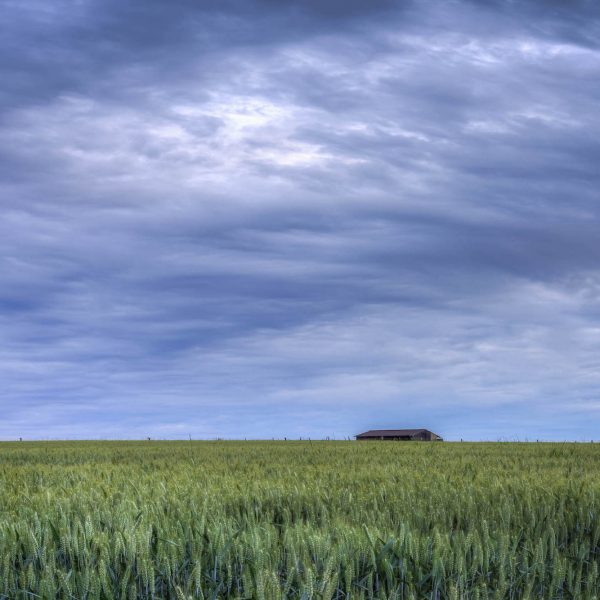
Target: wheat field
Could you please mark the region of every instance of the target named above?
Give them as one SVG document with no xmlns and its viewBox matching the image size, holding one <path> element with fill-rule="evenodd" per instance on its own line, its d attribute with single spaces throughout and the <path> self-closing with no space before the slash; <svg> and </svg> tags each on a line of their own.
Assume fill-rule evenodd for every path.
<svg viewBox="0 0 600 600">
<path fill-rule="evenodd" d="M 599 558 L 600 446 L 595 444 L 320 442 L 144 442 L 28 442 L 0 444 L 0 598 L 153 599 L 223 598 L 376 599 L 600 598 Z"/>
</svg>

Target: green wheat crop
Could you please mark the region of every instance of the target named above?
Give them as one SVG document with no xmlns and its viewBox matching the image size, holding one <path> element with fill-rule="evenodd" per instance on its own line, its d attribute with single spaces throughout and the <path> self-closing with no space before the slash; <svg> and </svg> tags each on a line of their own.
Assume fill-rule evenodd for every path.
<svg viewBox="0 0 600 600">
<path fill-rule="evenodd" d="M 0 443 L 0 599 L 203 599 L 236 598 L 275 599 L 453 599 L 600 598 L 599 556 L 600 552 L 600 446 L 595 444 L 480 444 L 356 442 L 132 442 Z"/>
</svg>

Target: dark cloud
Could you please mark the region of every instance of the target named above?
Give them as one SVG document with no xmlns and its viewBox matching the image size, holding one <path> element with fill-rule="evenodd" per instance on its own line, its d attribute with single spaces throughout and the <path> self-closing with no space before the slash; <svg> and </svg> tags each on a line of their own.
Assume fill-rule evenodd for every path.
<svg viewBox="0 0 600 600">
<path fill-rule="evenodd" d="M 347 435 L 370 426 L 427 426 L 450 437 L 588 439 L 597 427 L 600 290 L 598 223 L 600 127 L 597 115 L 600 56 L 596 43 L 600 22 L 596 4 L 486 2 L 423 3 L 353 2 L 83 2 L 8 2 L 1 40 L 0 195 L 0 377 L 3 382 L 3 437 L 198 436 Z"/>
</svg>

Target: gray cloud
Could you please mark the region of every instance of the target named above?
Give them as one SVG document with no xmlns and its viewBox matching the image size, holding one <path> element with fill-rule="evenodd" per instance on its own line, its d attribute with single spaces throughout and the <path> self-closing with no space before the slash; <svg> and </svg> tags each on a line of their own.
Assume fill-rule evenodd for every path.
<svg viewBox="0 0 600 600">
<path fill-rule="evenodd" d="M 303 3 L 99 3 L 9 3 L 0 66 L 3 78 L 0 156 L 0 377 L 3 382 L 1 437 L 55 437 L 348 435 L 369 426 L 426 425 L 448 437 L 588 439 L 598 424 L 600 287 L 598 225 L 600 126 L 597 116 L 600 52 L 595 41 L 600 21 L 594 4 L 484 3 Z"/>
</svg>

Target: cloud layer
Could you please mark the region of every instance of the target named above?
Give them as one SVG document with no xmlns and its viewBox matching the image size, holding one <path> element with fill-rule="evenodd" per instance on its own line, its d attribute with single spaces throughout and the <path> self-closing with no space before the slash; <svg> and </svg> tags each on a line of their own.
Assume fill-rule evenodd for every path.
<svg viewBox="0 0 600 600">
<path fill-rule="evenodd" d="M 487 2 L 372 3 L 356 2 L 116 2 L 118 1 L 6 2 L 0 57 L 0 105 L 0 379 L 2 383 L 0 437 L 344 437 L 372 427 L 425 426 L 451 439 L 593 439 L 600 423 L 600 120 L 597 115 L 600 98 L 600 16 L 594 4 Z"/>
</svg>

